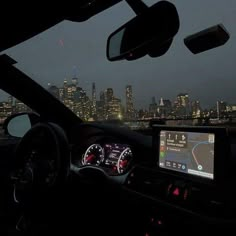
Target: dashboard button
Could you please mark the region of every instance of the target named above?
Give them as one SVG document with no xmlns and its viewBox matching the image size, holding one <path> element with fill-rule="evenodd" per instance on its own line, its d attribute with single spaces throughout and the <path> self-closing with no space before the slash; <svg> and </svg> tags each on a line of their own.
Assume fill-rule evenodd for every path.
<svg viewBox="0 0 236 236">
<path fill-rule="evenodd" d="M 183 203 L 189 199 L 190 194 L 191 190 L 188 186 L 184 185 L 173 184 L 169 184 L 167 188 L 167 198 L 171 201 L 177 202 L 179 203 Z"/>
<path fill-rule="evenodd" d="M 184 190 L 183 200 L 187 201 L 186 200 L 188 199 L 189 195 L 189 190 L 187 189 Z"/>
<path fill-rule="evenodd" d="M 176 186 L 172 192 L 172 195 L 178 197 L 180 196 L 180 189 L 177 187 Z"/>
<path fill-rule="evenodd" d="M 184 189 L 180 187 L 173 184 L 170 184 L 167 189 L 167 196 L 169 200 L 174 201 L 179 201 L 183 200 L 184 196 Z"/>
</svg>

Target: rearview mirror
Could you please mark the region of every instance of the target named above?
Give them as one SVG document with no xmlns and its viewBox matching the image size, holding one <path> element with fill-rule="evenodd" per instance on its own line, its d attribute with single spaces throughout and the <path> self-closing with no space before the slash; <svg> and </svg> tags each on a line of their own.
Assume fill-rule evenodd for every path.
<svg viewBox="0 0 236 236">
<path fill-rule="evenodd" d="M 148 8 L 141 14 L 137 16 L 114 32 L 109 36 L 107 43 L 107 56 L 108 60 L 113 61 L 122 60 L 124 59 L 129 60 L 133 60 L 137 59 L 146 55 L 153 57 L 157 57 L 163 55 L 167 52 L 171 45 L 174 37 L 177 33 L 179 29 L 179 18 L 178 13 L 174 5 L 166 1 L 161 1 Z"/>
</svg>

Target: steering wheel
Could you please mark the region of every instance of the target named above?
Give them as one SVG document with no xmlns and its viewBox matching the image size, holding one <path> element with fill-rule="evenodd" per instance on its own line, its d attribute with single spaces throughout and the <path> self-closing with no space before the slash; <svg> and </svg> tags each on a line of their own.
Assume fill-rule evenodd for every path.
<svg viewBox="0 0 236 236">
<path fill-rule="evenodd" d="M 11 178 L 13 181 L 13 197 L 15 202 L 23 206 L 25 211 L 35 205 L 47 198 L 50 194 L 64 183 L 69 173 L 70 165 L 70 155 L 68 141 L 63 129 L 54 123 L 39 123 L 30 129 L 21 140 L 16 150 L 16 159 L 13 173 L 11 174 Z"/>
</svg>

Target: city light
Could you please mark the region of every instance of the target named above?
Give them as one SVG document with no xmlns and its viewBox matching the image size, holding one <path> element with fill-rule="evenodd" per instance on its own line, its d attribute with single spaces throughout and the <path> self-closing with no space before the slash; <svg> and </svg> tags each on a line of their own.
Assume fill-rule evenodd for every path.
<svg viewBox="0 0 236 236">
<path fill-rule="evenodd" d="M 54 96 L 62 102 L 78 116 L 83 120 L 92 122 L 93 121 L 98 121 L 121 120 L 125 122 L 131 121 L 159 119 L 171 120 L 182 119 L 207 119 L 209 121 L 214 119 L 214 124 L 218 120 L 232 120 L 233 117 L 236 117 L 236 104 L 229 104 L 224 101 L 216 101 L 214 105 L 211 109 L 203 109 L 199 100 L 193 101 L 191 100 L 191 96 L 187 93 L 179 93 L 174 101 L 162 98 L 162 96 L 157 102 L 155 97 L 151 97 L 151 102 L 149 105 L 148 109 L 135 109 L 134 104 L 134 99 L 132 85 L 128 85 L 124 86 L 125 103 L 123 103 L 121 99 L 115 96 L 115 92 L 113 88 L 107 88 L 101 91 L 97 97 L 96 85 L 94 82 L 91 84 L 92 92 L 90 95 L 80 86 L 79 79 L 74 77 L 71 82 L 67 79 L 64 79 L 62 87 L 58 87 L 48 82 L 48 91 Z M 21 112 L 30 111 L 28 107 L 17 99 L 13 99 L 13 97 L 9 96 L 8 100 L 0 102 L 0 121 L 3 122 L 9 115 Z M 193 122 L 195 125 L 196 121 Z"/>
</svg>

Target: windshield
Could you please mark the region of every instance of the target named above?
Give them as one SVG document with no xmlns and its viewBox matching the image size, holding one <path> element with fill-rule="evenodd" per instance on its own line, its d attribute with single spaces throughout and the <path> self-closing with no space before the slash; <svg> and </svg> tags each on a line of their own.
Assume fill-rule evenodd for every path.
<svg viewBox="0 0 236 236">
<path fill-rule="evenodd" d="M 188 119 L 190 124 L 199 124 L 199 119 L 204 119 L 213 124 L 228 122 L 233 122 L 233 118 L 236 114 L 235 80 L 236 76 L 235 68 L 236 54 L 236 30 L 235 26 L 236 4 L 235 0 L 221 0 L 189 1 L 175 0 L 174 3 L 178 11 L 180 19 L 180 29 L 170 49 L 164 56 L 157 58 L 144 57 L 134 61 L 127 61 L 109 62 L 106 57 L 106 44 L 108 36 L 119 27 L 135 16 L 128 4 L 124 1 L 82 23 L 75 23 L 68 21 L 64 21 L 35 37 L 4 52 L 17 61 L 16 67 L 23 71 L 52 93 L 83 120 L 88 121 L 111 121 L 137 127 L 137 123 L 140 127 L 145 123 L 138 123 L 144 120 L 149 121 L 153 119 L 163 120 Z M 223 46 L 194 56 L 184 45 L 183 39 L 192 34 L 220 23 L 225 27 L 230 34 L 230 40 Z M 158 1 L 146 1 L 149 6 Z M 181 124 L 176 122 L 172 124 Z"/>
</svg>

